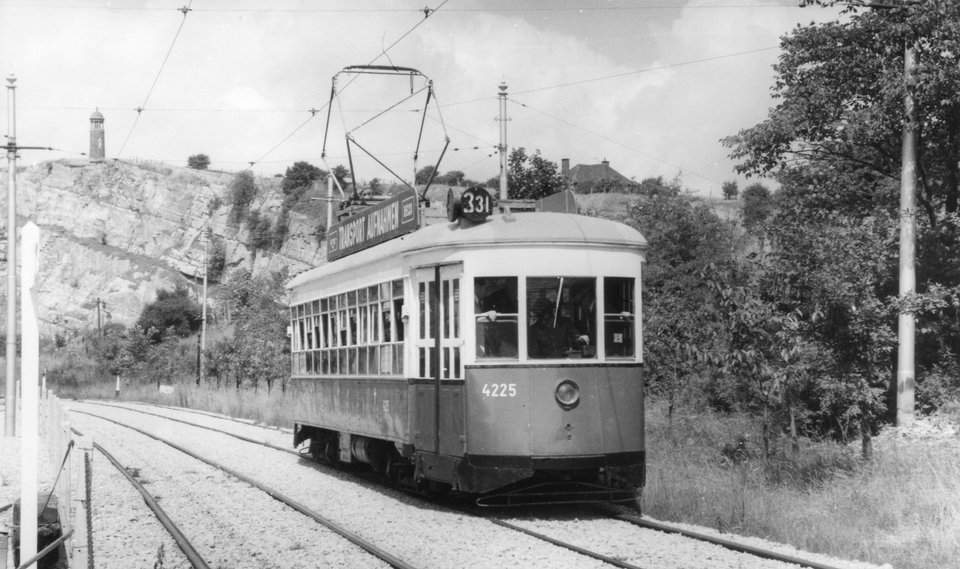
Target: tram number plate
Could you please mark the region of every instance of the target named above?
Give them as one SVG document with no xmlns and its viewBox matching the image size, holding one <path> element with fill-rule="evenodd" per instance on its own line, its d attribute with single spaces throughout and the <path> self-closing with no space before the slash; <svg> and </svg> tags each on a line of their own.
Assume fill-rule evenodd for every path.
<svg viewBox="0 0 960 569">
<path fill-rule="evenodd" d="M 486 397 L 515 397 L 517 394 L 516 383 L 497 383 L 487 384 L 485 383 L 482 388 L 481 392 Z"/>
</svg>

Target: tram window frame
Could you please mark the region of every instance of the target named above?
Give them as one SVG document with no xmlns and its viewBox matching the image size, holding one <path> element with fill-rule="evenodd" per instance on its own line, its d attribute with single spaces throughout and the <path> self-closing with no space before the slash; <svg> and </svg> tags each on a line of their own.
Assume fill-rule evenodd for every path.
<svg viewBox="0 0 960 569">
<path fill-rule="evenodd" d="M 291 372 L 296 375 L 323 376 L 403 376 L 403 313 L 404 291 L 402 278 L 332 295 L 290 307 L 291 323 Z"/>
<path fill-rule="evenodd" d="M 597 321 L 596 306 L 598 299 L 597 276 L 552 275 L 527 276 L 524 282 L 527 316 L 525 323 L 527 327 L 526 350 L 528 360 L 558 359 L 597 359 Z"/>
<path fill-rule="evenodd" d="M 519 360 L 519 287 L 520 279 L 516 276 L 476 276 L 473 283 L 474 289 L 474 299 L 475 355 L 478 360 Z M 497 302 L 505 311 L 498 310 Z M 481 291 L 488 291 L 481 298 Z M 502 295 L 498 298 L 494 298 L 498 294 Z"/>
<path fill-rule="evenodd" d="M 636 279 L 632 277 L 604 277 L 604 312 L 603 316 L 605 356 L 610 359 L 632 359 L 636 357 L 636 334 L 637 324 L 636 301 Z M 628 290 L 618 292 L 617 288 L 628 285 Z M 616 342 L 618 334 L 624 334 Z"/>
</svg>

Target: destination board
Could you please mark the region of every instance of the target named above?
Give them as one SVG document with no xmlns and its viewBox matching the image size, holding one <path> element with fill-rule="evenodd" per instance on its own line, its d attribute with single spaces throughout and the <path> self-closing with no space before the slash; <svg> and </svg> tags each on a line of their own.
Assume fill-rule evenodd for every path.
<svg viewBox="0 0 960 569">
<path fill-rule="evenodd" d="M 418 228 L 418 209 L 417 204 L 418 196 L 414 190 L 407 189 L 370 208 L 333 225 L 327 232 L 328 251 L 327 256 L 328 261 L 332 261 L 413 231 Z"/>
</svg>

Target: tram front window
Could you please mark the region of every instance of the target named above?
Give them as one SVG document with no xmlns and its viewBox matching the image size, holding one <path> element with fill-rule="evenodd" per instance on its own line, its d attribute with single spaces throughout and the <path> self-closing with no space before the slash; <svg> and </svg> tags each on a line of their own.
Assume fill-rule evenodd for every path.
<svg viewBox="0 0 960 569">
<path fill-rule="evenodd" d="M 526 280 L 528 320 L 527 346 L 529 359 L 583 358 L 596 358 L 596 280 L 592 278 L 564 277 L 533 277 Z"/>
<path fill-rule="evenodd" d="M 517 358 L 518 352 L 518 277 L 478 277 L 474 279 L 476 327 L 476 353 L 478 358 Z"/>
</svg>

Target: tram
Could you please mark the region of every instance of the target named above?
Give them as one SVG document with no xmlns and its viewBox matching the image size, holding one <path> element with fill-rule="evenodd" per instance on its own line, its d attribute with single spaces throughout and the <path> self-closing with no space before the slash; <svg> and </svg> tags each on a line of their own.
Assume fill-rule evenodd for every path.
<svg viewBox="0 0 960 569">
<path fill-rule="evenodd" d="M 328 234 L 328 263 L 295 276 L 288 284 L 291 324 L 292 375 L 290 385 L 296 396 L 293 443 L 317 459 L 337 465 L 365 465 L 397 483 L 429 492 L 454 492 L 472 495 L 480 505 L 580 502 L 633 502 L 644 485 L 645 463 L 641 327 L 641 278 L 646 242 L 637 230 L 617 222 L 565 212 L 494 213 L 494 200 L 483 188 L 473 187 L 451 203 L 449 222 L 420 227 L 417 192 L 408 190 L 333 226 Z"/>
</svg>

